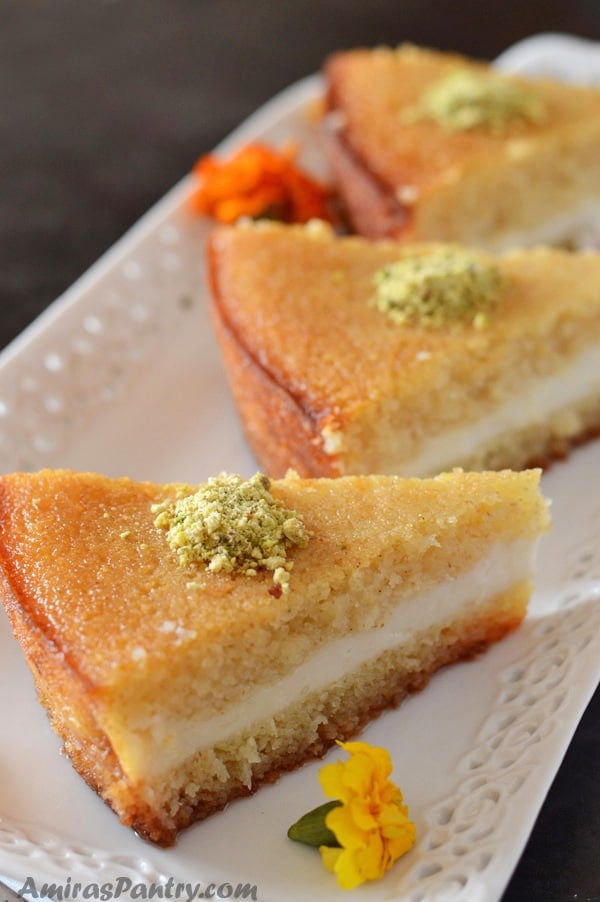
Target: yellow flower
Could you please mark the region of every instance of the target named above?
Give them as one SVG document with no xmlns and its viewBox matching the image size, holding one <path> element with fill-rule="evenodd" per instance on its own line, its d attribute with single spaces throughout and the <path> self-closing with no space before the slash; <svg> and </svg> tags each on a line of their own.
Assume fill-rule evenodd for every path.
<svg viewBox="0 0 600 902">
<path fill-rule="evenodd" d="M 393 863 L 413 846 L 415 839 L 415 827 L 410 818 L 400 790 L 389 778 L 392 771 L 392 764 L 388 751 L 360 742 L 337 743 L 352 756 L 348 761 L 324 766 L 320 772 L 320 783 L 326 795 L 340 801 L 341 805 L 330 810 L 325 819 L 325 824 L 333 832 L 341 848 L 319 846 L 324 866 L 336 874 L 340 888 L 351 889 L 368 880 L 380 879 Z"/>
</svg>

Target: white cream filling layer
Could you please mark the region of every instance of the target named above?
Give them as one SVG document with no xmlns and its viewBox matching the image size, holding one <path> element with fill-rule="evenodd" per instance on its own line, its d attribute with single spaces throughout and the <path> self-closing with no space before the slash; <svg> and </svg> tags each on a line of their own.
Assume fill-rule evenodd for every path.
<svg viewBox="0 0 600 902">
<path fill-rule="evenodd" d="M 124 770 L 137 778 L 146 778 L 167 773 L 204 748 L 210 748 L 250 729 L 256 723 L 271 719 L 288 707 L 340 680 L 388 650 L 397 648 L 420 631 L 440 629 L 463 616 L 474 617 L 490 598 L 531 576 L 537 540 L 520 539 L 507 543 L 499 543 L 472 569 L 456 578 L 449 578 L 425 592 L 406 596 L 399 594 L 397 607 L 382 627 L 336 639 L 322 646 L 298 668 L 270 685 L 257 687 L 242 700 L 217 716 L 206 719 L 191 712 L 186 718 L 174 716 L 167 709 L 154 717 L 151 722 L 126 736 L 126 759 L 121 762 Z"/>
<path fill-rule="evenodd" d="M 499 252 L 515 248 L 531 247 L 544 244 L 553 245 L 568 244 L 578 249 L 600 249 L 600 204 L 593 203 L 562 214 L 538 227 L 525 231 L 517 231 L 506 233 L 493 240 L 488 241 L 483 244 L 488 250 Z"/>
<path fill-rule="evenodd" d="M 571 364 L 559 372 L 548 377 L 538 378 L 523 388 L 523 393 L 475 422 L 453 429 L 448 430 L 428 439 L 420 453 L 410 460 L 394 466 L 388 471 L 405 476 L 426 476 L 435 474 L 456 465 L 470 456 L 480 447 L 502 435 L 547 422 L 549 418 L 570 405 L 588 398 L 600 397 L 600 344 L 586 350 Z M 569 433 L 567 422 L 564 429 Z"/>
</svg>

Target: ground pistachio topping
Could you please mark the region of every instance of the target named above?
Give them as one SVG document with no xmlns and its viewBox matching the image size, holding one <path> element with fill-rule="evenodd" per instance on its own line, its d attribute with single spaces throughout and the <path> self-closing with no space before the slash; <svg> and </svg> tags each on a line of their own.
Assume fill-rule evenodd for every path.
<svg viewBox="0 0 600 902">
<path fill-rule="evenodd" d="M 287 559 L 287 551 L 292 546 L 303 546 L 307 544 L 309 535 L 299 514 L 286 508 L 270 491 L 270 480 L 259 472 L 246 481 L 237 475 L 223 474 L 209 479 L 207 483 L 194 493 L 152 506 L 152 511 L 157 515 L 154 522 L 157 527 L 166 531 L 166 538 L 171 548 L 176 551 L 181 564 L 202 563 L 212 572 L 242 572 L 249 576 L 255 576 L 260 568 L 273 571 L 273 583 L 277 590 L 285 592 L 289 590 L 289 580 L 293 562 Z"/>
<path fill-rule="evenodd" d="M 453 71 L 432 83 L 415 106 L 404 112 L 402 117 L 405 122 L 414 122 L 424 119 L 432 119 L 448 131 L 460 131 L 483 127 L 494 133 L 502 133 L 514 120 L 523 120 L 533 123 L 539 123 L 545 118 L 546 110 L 543 100 L 535 91 L 526 88 L 500 74 L 479 72 L 461 68 Z"/>
<path fill-rule="evenodd" d="M 469 323 L 477 328 L 485 328 L 489 320 L 489 312 L 496 303 L 506 283 L 498 267 L 469 251 L 460 248 L 445 247 L 437 248 L 387 264 L 377 270 L 373 278 L 376 291 L 370 303 L 400 325 L 416 325 L 436 328 L 455 323 Z"/>
</svg>

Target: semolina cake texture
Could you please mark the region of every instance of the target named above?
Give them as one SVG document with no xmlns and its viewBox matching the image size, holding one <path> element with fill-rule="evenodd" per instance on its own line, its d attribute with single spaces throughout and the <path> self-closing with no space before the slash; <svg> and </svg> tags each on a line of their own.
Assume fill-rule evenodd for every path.
<svg viewBox="0 0 600 902">
<path fill-rule="evenodd" d="M 518 469 L 564 457 L 571 447 L 600 431 L 600 253 L 542 248 L 493 255 L 454 245 L 432 244 L 406 245 L 390 241 L 373 242 L 357 237 L 338 238 L 324 223 L 312 223 L 305 227 L 264 224 L 215 230 L 209 249 L 213 321 L 225 368 L 246 436 L 263 470 L 278 477 L 290 466 L 304 476 L 386 473 L 407 476 L 428 476 L 458 466 L 468 469 Z M 424 260 L 465 258 L 499 276 L 498 296 L 493 306 L 464 321 L 398 321 L 379 307 L 377 278 L 408 263 L 417 273 Z M 457 283 L 458 299 L 464 300 L 464 270 Z M 454 287 L 452 271 L 447 280 L 452 302 Z M 428 282 L 421 305 L 426 307 Z"/>
<path fill-rule="evenodd" d="M 397 48 L 362 48 L 333 54 L 323 66 L 328 112 L 322 129 L 323 145 L 354 231 L 370 238 L 390 237 L 409 242 L 434 241 L 458 242 L 496 250 L 540 244 L 565 244 L 578 247 L 600 245 L 600 88 L 503 74 L 484 63 L 455 54 L 404 45 Z"/>
<path fill-rule="evenodd" d="M 0 476 L 0 595 L 33 675 L 39 697 L 76 770 L 125 823 L 153 842 L 169 846 L 181 829 L 325 751 L 338 739 L 349 739 L 381 711 L 397 705 L 407 693 L 423 688 L 433 673 L 447 663 L 470 657 L 516 628 L 524 617 L 530 593 L 537 539 L 550 526 L 547 505 L 539 490 L 539 471 L 466 474 L 460 471 L 425 480 L 370 476 L 304 480 L 292 473 L 269 484 L 273 498 L 302 519 L 310 539 L 287 550 L 289 582 L 283 589 L 266 569 L 250 573 L 210 569 L 192 560 L 182 564 L 157 522 L 156 509 L 194 492 L 198 487 L 154 484 L 63 470 Z"/>
</svg>

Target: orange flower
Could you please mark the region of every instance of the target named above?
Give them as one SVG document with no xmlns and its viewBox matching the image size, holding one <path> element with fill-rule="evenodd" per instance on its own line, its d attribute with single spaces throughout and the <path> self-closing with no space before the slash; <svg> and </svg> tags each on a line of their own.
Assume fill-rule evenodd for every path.
<svg viewBox="0 0 600 902">
<path fill-rule="evenodd" d="M 196 164 L 193 171 L 200 181 L 192 197 L 192 208 L 198 213 L 210 216 L 223 223 L 232 223 L 241 217 L 269 217 L 292 223 L 302 223 L 314 218 L 331 219 L 329 208 L 330 191 L 301 171 L 294 163 L 298 148 L 291 143 L 277 151 L 259 144 L 249 144 L 227 161 L 222 161 L 211 155 L 204 156 Z"/>
</svg>

